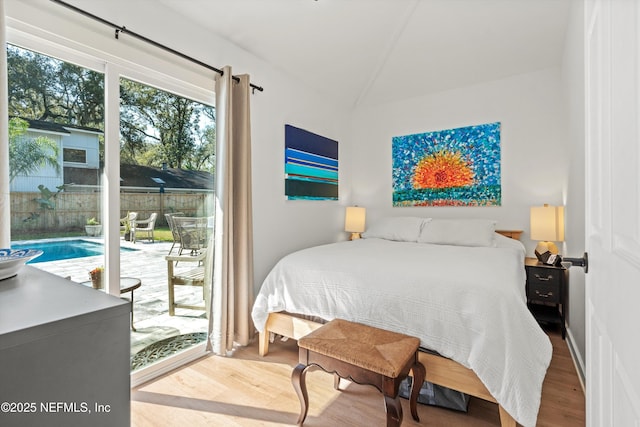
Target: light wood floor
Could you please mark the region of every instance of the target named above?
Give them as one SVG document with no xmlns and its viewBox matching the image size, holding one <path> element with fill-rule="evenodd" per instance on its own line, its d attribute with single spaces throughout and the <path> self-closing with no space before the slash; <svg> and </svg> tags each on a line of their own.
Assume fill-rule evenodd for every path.
<svg viewBox="0 0 640 427">
<path fill-rule="evenodd" d="M 257 355 L 257 344 L 238 350 L 233 358 L 209 356 L 132 390 L 132 427 L 196 426 L 268 426 L 295 425 L 299 411 L 299 403 L 290 381 L 291 370 L 297 363 L 297 347 L 295 341 L 272 344 L 268 357 L 262 358 Z M 314 371 L 307 374 L 310 408 L 304 426 L 384 426 L 386 418 L 381 394 L 374 387 L 348 384 L 344 391 L 333 390 L 333 377 L 321 371 Z M 549 332 L 554 348 L 553 358 L 543 386 L 542 401 L 537 426 L 569 427 L 585 425 L 585 399 L 566 344 L 556 332 Z M 418 412 L 421 420 L 419 424 L 411 418 L 407 400 L 402 399 L 404 417 L 403 426 L 470 426 L 477 427 L 500 426 L 497 405 L 471 397 L 468 413 L 463 413 L 419 404 Z"/>
</svg>

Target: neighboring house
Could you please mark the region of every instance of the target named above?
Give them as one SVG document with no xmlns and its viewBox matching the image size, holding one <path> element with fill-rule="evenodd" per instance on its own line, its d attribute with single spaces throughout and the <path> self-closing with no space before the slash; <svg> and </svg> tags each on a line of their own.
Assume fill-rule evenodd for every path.
<svg viewBox="0 0 640 427">
<path fill-rule="evenodd" d="M 99 129 L 54 123 L 38 120 L 24 119 L 30 123 L 27 133 L 20 137 L 26 139 L 35 138 L 43 136 L 55 141 L 59 148 L 58 160 L 61 167 L 61 173 L 57 173 L 52 166 L 43 166 L 35 173 L 28 176 L 18 175 L 11 183 L 10 192 L 36 192 L 41 184 L 53 191 L 59 186 L 66 184 L 71 184 L 79 186 L 92 186 L 99 185 L 102 168 L 99 155 L 99 137 L 104 133 Z M 213 190 L 213 175 L 208 172 L 122 164 L 120 174 L 122 188 L 149 188 L 160 189 L 160 181 L 165 189 L 171 188 L 201 190 Z M 73 191 L 72 186 L 66 190 Z"/>
<path fill-rule="evenodd" d="M 82 184 L 93 185 L 97 184 L 100 171 L 99 148 L 99 138 L 103 133 L 100 129 L 54 123 L 39 120 L 25 119 L 30 124 L 26 134 L 19 138 L 28 139 L 42 137 L 46 137 L 56 142 L 59 149 L 58 162 L 61 167 L 59 173 L 51 166 L 43 166 L 36 172 L 27 176 L 18 174 L 10 185 L 10 192 L 38 192 L 38 185 L 43 185 L 53 191 L 58 186 L 74 182 L 73 178 L 78 175 L 84 176 Z"/>
</svg>

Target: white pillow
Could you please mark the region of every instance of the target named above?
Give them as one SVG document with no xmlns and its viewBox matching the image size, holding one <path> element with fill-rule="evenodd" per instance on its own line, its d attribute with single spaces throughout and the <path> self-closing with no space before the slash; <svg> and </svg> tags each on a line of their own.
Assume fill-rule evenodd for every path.
<svg viewBox="0 0 640 427">
<path fill-rule="evenodd" d="M 433 219 L 423 227 L 420 235 L 418 239 L 418 243 L 425 243 L 464 246 L 495 246 L 494 240 L 496 221 L 479 219 Z"/>
<path fill-rule="evenodd" d="M 410 217 L 387 217 L 376 222 L 365 231 L 361 236 L 365 238 L 377 238 L 396 241 L 416 242 L 417 241 L 424 224 L 430 221 L 430 218 Z"/>
</svg>

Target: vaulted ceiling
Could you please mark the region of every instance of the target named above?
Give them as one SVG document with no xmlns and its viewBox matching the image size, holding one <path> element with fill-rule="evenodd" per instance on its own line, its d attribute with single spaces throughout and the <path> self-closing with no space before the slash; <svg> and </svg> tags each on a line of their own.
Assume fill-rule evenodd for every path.
<svg viewBox="0 0 640 427">
<path fill-rule="evenodd" d="M 121 8 L 109 8 L 115 23 L 133 28 L 142 17 L 126 14 L 127 6 L 137 2 L 154 6 L 149 15 L 157 19 L 157 14 L 171 14 L 170 18 L 205 28 L 281 70 L 300 82 L 349 106 L 365 105 L 399 100 L 556 66 L 562 59 L 565 33 L 571 0 L 179 0 L 120 0 Z M 71 0 L 79 7 L 91 10 L 97 1 Z M 163 25 L 157 28 L 158 35 L 172 30 Z M 152 39 L 155 34 L 144 34 Z"/>
</svg>

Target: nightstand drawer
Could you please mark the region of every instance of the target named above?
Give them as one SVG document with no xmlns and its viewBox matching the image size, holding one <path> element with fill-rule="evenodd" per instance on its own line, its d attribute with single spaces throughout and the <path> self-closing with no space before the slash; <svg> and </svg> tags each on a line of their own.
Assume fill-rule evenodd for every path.
<svg viewBox="0 0 640 427">
<path fill-rule="evenodd" d="M 530 268 L 527 273 L 529 285 L 533 285 L 537 284 L 544 285 L 552 285 L 558 287 L 561 282 L 561 274 L 563 274 L 563 271 L 557 269 L 541 268 Z"/>
<path fill-rule="evenodd" d="M 527 306 L 534 316 L 539 322 L 546 323 L 555 323 L 559 324 L 562 332 L 562 338 L 565 339 L 566 335 L 566 314 L 569 280 L 569 274 L 568 270 L 560 266 L 551 266 L 540 264 L 536 258 L 525 258 Z"/>
<path fill-rule="evenodd" d="M 557 284 L 539 283 L 531 283 L 530 281 L 528 292 L 527 292 L 529 300 L 534 301 L 542 302 L 546 302 L 556 304 L 560 303 L 560 288 Z"/>
</svg>

